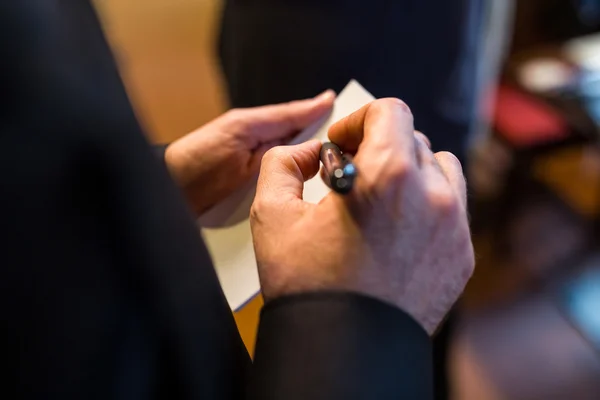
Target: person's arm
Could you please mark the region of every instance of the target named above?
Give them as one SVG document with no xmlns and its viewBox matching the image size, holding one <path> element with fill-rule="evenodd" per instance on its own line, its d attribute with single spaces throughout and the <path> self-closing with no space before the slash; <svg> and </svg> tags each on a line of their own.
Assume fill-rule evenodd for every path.
<svg viewBox="0 0 600 400">
<path fill-rule="evenodd" d="M 249 399 L 284 399 L 288 400 L 327 399 L 396 399 L 400 397 L 410 399 L 431 399 L 433 386 L 431 360 L 431 346 L 429 336 L 414 319 L 394 306 L 369 297 L 347 293 L 316 293 L 286 297 L 268 303 L 262 311 L 250 388 Z"/>
</svg>

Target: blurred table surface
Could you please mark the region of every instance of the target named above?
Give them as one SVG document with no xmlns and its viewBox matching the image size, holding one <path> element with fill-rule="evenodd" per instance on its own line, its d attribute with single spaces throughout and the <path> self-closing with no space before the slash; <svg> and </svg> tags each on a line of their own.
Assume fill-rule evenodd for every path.
<svg viewBox="0 0 600 400">
<path fill-rule="evenodd" d="M 139 118 L 151 141 L 161 143 L 168 143 L 218 116 L 227 106 L 215 53 L 216 37 L 221 0 L 96 0 L 94 2 L 102 20 L 103 26 L 117 59 L 129 95 Z M 262 301 L 260 297 L 250 302 L 240 311 L 235 314 L 236 321 L 247 347 L 252 351 Z"/>
</svg>

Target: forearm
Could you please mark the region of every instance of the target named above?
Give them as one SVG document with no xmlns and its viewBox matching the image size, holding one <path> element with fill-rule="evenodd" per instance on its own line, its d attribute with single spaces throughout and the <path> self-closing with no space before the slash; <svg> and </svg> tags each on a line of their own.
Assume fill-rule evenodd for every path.
<svg viewBox="0 0 600 400">
<path fill-rule="evenodd" d="M 257 342 L 252 378 L 249 389 L 249 399 L 329 399 L 396 399 L 400 397 L 418 400 L 432 398 L 432 388 L 431 343 L 428 335 L 413 319 L 399 309 L 374 299 L 349 293 L 314 293 L 287 297 L 267 304 L 262 313 Z"/>
</svg>

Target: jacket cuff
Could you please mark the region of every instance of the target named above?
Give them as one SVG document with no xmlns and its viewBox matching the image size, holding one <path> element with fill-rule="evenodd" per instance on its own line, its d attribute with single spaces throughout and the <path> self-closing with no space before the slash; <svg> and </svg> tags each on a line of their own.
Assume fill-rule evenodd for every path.
<svg viewBox="0 0 600 400">
<path fill-rule="evenodd" d="M 416 400 L 432 398 L 433 391 L 431 341 L 428 335 L 416 321 L 398 308 L 370 297 L 349 293 L 314 293 L 289 296 L 267 303 L 262 312 L 257 341 L 251 385 L 250 399 L 387 399 L 408 398 Z"/>
</svg>

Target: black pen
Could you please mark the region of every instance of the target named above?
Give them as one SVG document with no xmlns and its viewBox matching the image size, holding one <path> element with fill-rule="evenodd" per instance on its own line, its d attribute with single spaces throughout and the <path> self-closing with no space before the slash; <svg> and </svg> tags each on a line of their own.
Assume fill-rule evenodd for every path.
<svg viewBox="0 0 600 400">
<path fill-rule="evenodd" d="M 351 191 L 357 174 L 357 170 L 350 156 L 342 153 L 339 147 L 333 143 L 329 142 L 323 144 L 320 153 L 320 159 L 323 165 L 324 173 L 323 179 L 329 180 L 327 182 L 331 189 L 340 194 L 347 194 Z"/>
</svg>

